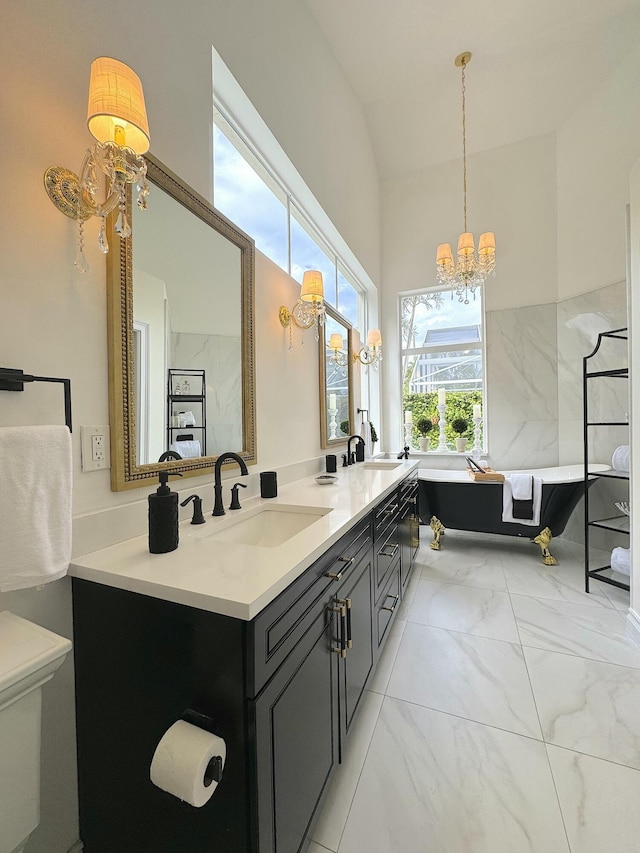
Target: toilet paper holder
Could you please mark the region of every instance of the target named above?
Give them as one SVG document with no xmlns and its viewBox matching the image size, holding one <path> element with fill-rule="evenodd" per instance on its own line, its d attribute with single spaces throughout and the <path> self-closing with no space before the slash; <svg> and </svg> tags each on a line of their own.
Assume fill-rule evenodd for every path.
<svg viewBox="0 0 640 853">
<path fill-rule="evenodd" d="M 178 720 L 169 727 L 157 744 L 150 766 L 150 779 L 153 784 L 170 794 L 196 807 L 204 806 L 222 780 L 227 755 L 226 742 L 214 731 L 215 725 L 211 717 L 190 708 L 186 710 Z"/>
<path fill-rule="evenodd" d="M 210 716 L 189 708 L 183 714 L 181 718 L 185 721 L 212 734 L 216 734 L 216 727 L 214 721 Z M 210 761 L 206 768 L 204 775 L 204 783 L 207 788 L 214 782 L 217 784 L 221 782 L 222 778 L 224 765 L 222 756 L 214 756 Z"/>
</svg>

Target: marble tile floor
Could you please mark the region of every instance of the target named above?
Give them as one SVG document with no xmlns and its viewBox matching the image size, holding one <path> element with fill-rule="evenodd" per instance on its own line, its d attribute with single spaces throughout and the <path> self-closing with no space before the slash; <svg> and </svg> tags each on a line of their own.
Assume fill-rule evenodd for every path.
<svg viewBox="0 0 640 853">
<path fill-rule="evenodd" d="M 422 543 L 412 578 L 375 675 L 368 686 L 344 764 L 338 770 L 313 831 L 309 853 L 630 853 L 640 850 L 640 645 L 627 631 L 628 594 L 599 583 L 588 597 L 583 591 L 582 549 L 569 541 L 554 540 L 551 550 L 560 562 L 556 568 L 542 566 L 537 548 L 524 540 L 448 531 L 440 553 L 429 550 L 430 530 L 421 527 Z"/>
</svg>

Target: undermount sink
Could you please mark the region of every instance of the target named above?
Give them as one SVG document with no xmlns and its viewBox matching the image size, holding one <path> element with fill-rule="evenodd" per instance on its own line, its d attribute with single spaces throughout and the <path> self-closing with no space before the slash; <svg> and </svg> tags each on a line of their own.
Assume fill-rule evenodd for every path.
<svg viewBox="0 0 640 853">
<path fill-rule="evenodd" d="M 399 467 L 403 463 L 399 462 L 380 460 L 375 461 L 365 462 L 363 466 L 365 469 L 382 470 L 392 470 Z"/>
<path fill-rule="evenodd" d="M 267 506 L 261 506 L 237 521 L 224 526 L 220 531 L 213 531 L 210 535 L 216 539 L 229 543 L 271 548 L 279 546 L 317 521 L 331 511 L 331 507 L 293 506 L 278 504 Z"/>
</svg>

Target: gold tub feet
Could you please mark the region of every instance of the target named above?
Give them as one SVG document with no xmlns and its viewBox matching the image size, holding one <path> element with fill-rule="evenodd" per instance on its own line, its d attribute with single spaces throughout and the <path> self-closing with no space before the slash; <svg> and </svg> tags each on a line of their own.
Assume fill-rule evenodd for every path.
<svg viewBox="0 0 640 853">
<path fill-rule="evenodd" d="M 430 526 L 433 532 L 434 538 L 429 547 L 434 550 L 441 550 L 440 538 L 445 532 L 445 527 L 436 516 L 432 516 L 430 522 Z"/>
<path fill-rule="evenodd" d="M 552 534 L 550 528 L 546 526 L 532 541 L 540 546 L 542 554 L 542 563 L 550 566 L 558 564 L 556 558 L 552 556 L 548 547 L 552 538 Z"/>
</svg>

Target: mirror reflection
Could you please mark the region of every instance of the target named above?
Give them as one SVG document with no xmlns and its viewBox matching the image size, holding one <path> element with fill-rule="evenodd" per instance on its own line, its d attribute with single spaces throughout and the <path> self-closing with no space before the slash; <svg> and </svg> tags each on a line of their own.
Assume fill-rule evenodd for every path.
<svg viewBox="0 0 640 853">
<path fill-rule="evenodd" d="M 328 305 L 325 320 L 320 337 L 320 390 L 321 440 L 323 448 L 344 442 L 353 431 L 353 389 L 352 366 L 352 327 L 344 318 Z"/>
<path fill-rule="evenodd" d="M 242 451 L 241 250 L 160 189 L 154 188 L 152 203 L 147 211 L 133 210 L 133 292 L 134 366 L 136 405 L 136 455 L 140 464 L 155 462 L 164 451 L 172 449 L 185 458 L 216 455 L 227 450 Z"/>
<path fill-rule="evenodd" d="M 237 452 L 248 464 L 256 462 L 254 336 L 254 242 L 158 161 L 147 154 L 148 178 L 153 185 L 148 210 L 131 212 L 131 193 L 127 205 L 133 233 L 129 240 L 120 240 L 114 229 L 117 210 L 108 217 L 110 251 L 107 258 L 111 448 L 111 483 L 113 491 L 143 486 L 162 469 L 178 470 L 185 476 L 195 476 L 212 469 L 218 455 L 227 451 Z M 157 460 L 166 450 L 175 450 L 182 459 L 159 464 Z"/>
</svg>

